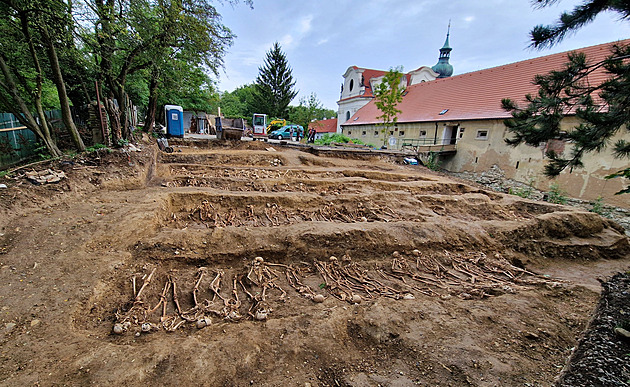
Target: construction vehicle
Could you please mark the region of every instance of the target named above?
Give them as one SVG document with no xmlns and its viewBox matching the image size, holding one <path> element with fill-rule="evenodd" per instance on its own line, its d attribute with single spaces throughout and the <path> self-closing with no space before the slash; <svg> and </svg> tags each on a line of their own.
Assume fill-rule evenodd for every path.
<svg viewBox="0 0 630 387">
<path fill-rule="evenodd" d="M 261 137 L 266 137 L 267 133 L 266 128 L 266 119 L 267 115 L 265 114 L 260 114 L 254 113 L 256 114 L 253 114 L 252 124 L 253 128 L 253 133 L 252 133 L 254 138 Z"/>
<path fill-rule="evenodd" d="M 217 139 L 222 140 L 240 140 L 244 133 L 246 127 L 244 119 L 240 118 L 231 119 L 218 116 L 215 119 L 215 123 L 217 134 Z"/>
<path fill-rule="evenodd" d="M 273 119 L 266 128 L 266 131 L 267 135 L 271 133 L 273 131 L 281 128 L 286 125 L 287 125 L 287 121 L 284 119 Z"/>
</svg>

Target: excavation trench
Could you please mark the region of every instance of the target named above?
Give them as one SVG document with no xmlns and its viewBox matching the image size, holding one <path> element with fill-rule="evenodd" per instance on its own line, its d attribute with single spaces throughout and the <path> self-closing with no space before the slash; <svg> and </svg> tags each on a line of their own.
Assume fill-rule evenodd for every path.
<svg viewBox="0 0 630 387">
<path fill-rule="evenodd" d="M 60 166 L 69 178 L 60 186 L 10 186 L 11 196 L 0 193 L 2 208 L 11 208 L 11 222 L 0 229 L 0 292 L 5 330 L 1 333 L 0 381 L 8 385 L 319 385 L 323 386 L 404 385 L 551 385 L 589 321 L 598 296 L 596 279 L 628 267 L 629 242 L 617 225 L 595 214 L 492 192 L 441 176 L 418 166 L 399 165 L 378 155 L 367 160 L 318 156 L 261 142 L 192 142 L 173 139 L 174 153 L 151 156 L 155 149 L 147 145 L 147 152 L 105 155 L 81 164 Z M 20 190 L 23 209 L 15 206 L 13 195 Z"/>
</svg>

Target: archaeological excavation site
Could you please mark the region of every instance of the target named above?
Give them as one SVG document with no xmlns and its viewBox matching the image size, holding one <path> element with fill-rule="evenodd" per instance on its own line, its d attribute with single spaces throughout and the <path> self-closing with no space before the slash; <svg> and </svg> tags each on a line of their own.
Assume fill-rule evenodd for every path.
<svg viewBox="0 0 630 387">
<path fill-rule="evenodd" d="M 20 168 L 1 180 L 8 188 L 0 190 L 0 384 L 15 386 L 251 386 L 623 386 L 630 380 L 630 340 L 623 334 L 630 330 L 630 245 L 624 228 L 593 212 L 497 192 L 417 165 L 404 165 L 399 158 L 386 152 L 332 151 L 309 146 L 287 146 L 260 141 L 171 140 L 172 153 L 163 152 L 147 137 L 136 148 L 119 150 L 100 149 L 88 154 Z M 33 182 L 33 171 L 43 180 Z"/>
</svg>

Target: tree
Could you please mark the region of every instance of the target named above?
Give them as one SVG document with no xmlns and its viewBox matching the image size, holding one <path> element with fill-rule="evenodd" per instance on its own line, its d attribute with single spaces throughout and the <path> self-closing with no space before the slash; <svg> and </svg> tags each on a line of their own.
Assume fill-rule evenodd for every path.
<svg viewBox="0 0 630 387">
<path fill-rule="evenodd" d="M 14 114 L 21 123 L 31 130 L 41 139 L 52 156 L 57 156 L 61 154 L 52 136 L 52 129 L 46 119 L 42 100 L 44 88 L 46 84 L 55 86 L 64 124 L 78 151 L 84 151 L 85 147 L 71 116 L 69 99 L 58 55 L 58 45 L 64 42 L 68 29 L 72 30 L 72 20 L 69 6 L 61 0 L 48 1 L 30 0 L 2 0 L 0 10 L 2 14 L 2 48 L 3 54 L 0 58 L 0 67 L 3 80 L 0 84 L 0 106 Z M 31 108 L 36 111 L 36 118 L 31 112 Z"/>
<path fill-rule="evenodd" d="M 317 97 L 317 93 L 312 93 L 307 97 L 300 98 L 299 106 L 289 106 L 289 110 L 288 114 L 289 120 L 306 128 L 308 127 L 309 123 L 315 120 L 319 120 L 325 118 L 331 118 L 335 116 L 335 111 L 330 109 L 325 109 Z"/>
<path fill-rule="evenodd" d="M 82 36 L 85 42 L 91 49 L 97 62 L 99 78 L 108 97 L 106 106 L 112 125 L 114 142 L 131 138 L 127 111 L 127 82 L 135 73 L 147 70 L 149 87 L 147 127 L 151 127 L 156 112 L 157 96 L 165 82 L 174 84 L 178 81 L 189 76 L 199 69 L 209 70 L 216 73 L 223 62 L 223 56 L 227 47 L 231 44 L 234 36 L 228 28 L 221 23 L 220 15 L 210 0 L 84 0 L 93 28 L 86 30 Z M 187 62 L 187 66 L 196 70 L 191 72 L 179 66 L 184 73 L 173 71 L 178 61 Z"/>
<path fill-rule="evenodd" d="M 295 82 L 292 75 L 292 70 L 289 65 L 286 56 L 282 51 L 278 42 L 275 42 L 273 47 L 267 52 L 263 67 L 259 67 L 259 74 L 255 82 L 254 105 L 258 113 L 263 113 L 273 117 L 286 117 L 288 104 L 297 96 L 297 91 L 294 90 Z"/>
<path fill-rule="evenodd" d="M 223 64 L 223 56 L 228 46 L 232 44 L 234 36 L 230 30 L 220 22 L 220 16 L 210 1 L 183 0 L 185 1 L 162 1 L 156 9 L 156 13 L 160 15 L 149 35 L 159 34 L 166 29 L 171 32 L 160 37 L 160 42 L 153 47 L 149 54 L 152 61 L 149 88 L 149 102 L 145 124 L 145 130 L 149 130 L 155 114 L 157 104 L 176 103 L 187 109 L 199 111 L 215 111 L 219 97 L 214 85 L 207 73 L 210 71 L 216 75 Z M 251 6 L 251 0 L 245 2 Z"/>
<path fill-rule="evenodd" d="M 533 47 L 538 48 L 550 47 L 561 41 L 569 34 L 576 31 L 594 20 L 599 13 L 606 11 L 610 11 L 618 13 L 621 19 L 626 19 L 630 18 L 630 2 L 623 0 L 585 0 L 581 5 L 575 6 L 571 12 L 563 12 L 555 25 L 538 25 L 534 27 L 530 33 Z M 547 7 L 558 2 L 560 0 L 535 0 L 535 5 L 540 8 Z"/>
<path fill-rule="evenodd" d="M 253 104 L 253 96 L 255 88 L 254 84 L 246 84 L 236 88 L 231 92 L 223 92 L 221 95 L 219 104 L 221 108 L 221 111 L 226 117 L 251 119 L 254 113 L 256 113 Z"/>
<path fill-rule="evenodd" d="M 383 134 L 383 147 L 386 143 L 386 134 L 389 128 L 393 126 L 397 123 L 398 115 L 402 111 L 397 108 L 398 103 L 402 102 L 404 88 L 401 84 L 402 75 L 402 67 L 390 69 L 384 76 L 381 82 L 374 88 L 375 106 L 383 113 L 376 118 L 384 121 L 378 124 L 384 127 L 380 130 Z"/>
<path fill-rule="evenodd" d="M 583 166 L 582 158 L 586 153 L 599 152 L 607 147 L 611 139 L 621 131 L 630 132 L 630 45 L 614 45 L 610 55 L 603 61 L 593 63 L 581 53 L 570 54 L 564 68 L 534 77 L 534 83 L 539 86 L 538 95 L 526 95 L 527 106 L 521 107 L 508 98 L 502 101 L 503 108 L 513 115 L 504 123 L 513 136 L 505 141 L 514 147 L 522 143 L 533 146 L 552 140 L 566 140 L 572 143 L 571 151 L 567 156 L 550 151 L 546 154 L 550 160 L 543 170 L 548 177 L 558 176 L 565 169 L 579 168 Z M 630 5 L 627 1 L 601 0 L 592 0 L 575 7 L 572 12 L 563 13 L 556 25 L 536 26 L 531 32 L 532 46 L 538 48 L 551 46 L 559 42 L 572 32 L 592 21 L 602 11 L 613 11 L 620 14 L 621 19 L 630 19 Z M 619 139 L 614 145 L 613 154 L 619 158 L 630 158 L 630 143 Z M 560 124 L 565 115 L 573 111 L 579 120 L 579 125 L 566 132 L 561 131 Z M 588 75 L 599 71 L 605 72 L 609 79 L 599 84 L 589 84 Z M 630 166 L 606 177 L 630 177 Z M 545 7 L 558 0 L 537 0 L 538 6 Z M 630 186 L 616 193 L 630 193 Z"/>
</svg>

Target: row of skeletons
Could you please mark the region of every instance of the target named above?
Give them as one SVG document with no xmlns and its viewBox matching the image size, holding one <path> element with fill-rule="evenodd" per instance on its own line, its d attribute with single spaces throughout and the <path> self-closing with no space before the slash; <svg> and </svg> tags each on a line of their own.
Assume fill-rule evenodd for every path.
<svg viewBox="0 0 630 387">
<path fill-rule="evenodd" d="M 415 259 L 415 265 L 410 264 L 407 257 L 396 251 L 392 255 L 391 267 L 375 267 L 375 271 L 381 278 L 373 277 L 369 271 L 356 263 L 346 254 L 340 260 L 332 255 L 327 262 L 315 261 L 313 265 L 304 262 L 298 267 L 276 263 L 265 262 L 262 257 L 257 257 L 250 263 L 247 275 L 237 273 L 232 277 L 230 297 L 222 295 L 220 289 L 226 273 L 221 269 L 215 270 L 209 288 L 213 299 L 198 300 L 202 280 L 208 275 L 208 269 L 204 267 L 198 269 L 192 293 L 192 307 L 186 310 L 182 309 L 179 301 L 177 283 L 170 273 L 154 308 L 149 306 L 142 296 L 153 280 L 157 269 L 153 269 L 149 275 L 144 277 L 142 286 L 138 290 L 136 277 L 132 277 L 133 297 L 130 308 L 125 311 L 117 311 L 113 333 L 122 334 L 139 325 L 142 333 L 163 329 L 168 332 L 173 332 L 186 323 L 193 323 L 200 329 L 212 324 L 211 316 L 234 322 L 246 318 L 262 321 L 273 311 L 268 302 L 268 291 L 275 290 L 280 291 L 279 301 L 287 301 L 287 292 L 278 284 L 280 276 L 273 267 L 283 269 L 287 283 L 300 295 L 317 303 L 325 302 L 326 296 L 319 294 L 303 282 L 304 277 L 317 272 L 324 280 L 320 287 L 339 300 L 357 304 L 365 298 L 387 297 L 394 299 L 415 299 L 413 293 L 450 298 L 452 293 L 463 299 L 482 298 L 495 294 L 498 287 L 503 292 L 514 292 L 517 287 L 550 283 L 554 286 L 559 283 L 514 266 L 499 254 L 490 259 L 483 253 L 472 253 L 466 256 L 446 252 L 441 259 L 413 250 L 410 255 Z M 239 286 L 251 304 L 245 317 L 240 312 Z M 150 322 L 151 317 L 157 311 L 161 312 L 158 324 Z M 175 310 L 173 314 L 167 314 L 169 295 Z M 395 285 L 385 283 L 394 281 Z"/>
</svg>

